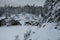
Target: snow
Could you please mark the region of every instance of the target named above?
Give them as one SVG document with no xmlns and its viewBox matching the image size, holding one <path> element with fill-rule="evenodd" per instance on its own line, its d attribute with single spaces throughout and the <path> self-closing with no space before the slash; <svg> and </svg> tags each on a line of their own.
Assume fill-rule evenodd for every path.
<svg viewBox="0 0 60 40">
<path fill-rule="evenodd" d="M 8 19 L 5 19 L 5 16 L 0 17 L 0 20 L 4 19 L 7 23 L 6 23 L 8 25 L 2 26 L 0 27 L 0 40 L 15 40 L 17 35 L 19 38 L 18 38 L 19 40 L 24 40 L 26 37 L 24 38 L 25 35 L 27 35 L 28 37 L 27 40 L 60 40 L 60 23 L 59 23 L 59 26 L 56 26 L 57 25 L 57 23 L 47 23 L 49 19 L 51 18 L 52 15 L 52 18 L 54 18 L 56 14 L 56 13 L 54 15 L 52 13 L 50 17 L 48 17 L 48 19 L 47 19 L 46 23 L 43 24 L 43 23 L 41 24 L 42 26 L 31 26 L 31 25 L 24 25 L 25 24 L 25 22 L 30 22 L 33 21 L 35 23 L 35 22 L 42 22 L 43 18 L 41 17 L 41 14 L 37 16 L 35 15 L 24 12 L 22 12 L 20 14 L 12 14 L 12 15 L 10 15 L 10 17 L 8 17 Z M 15 25 L 15 26 L 12 26 L 10 25 L 10 26 L 6 26 L 9 25 L 10 23 L 8 22 L 13 19 L 19 21 L 22 25 Z M 48 11 L 54 13 L 56 10 L 60 9 L 60 2 L 56 4 L 55 6 L 53 6 L 53 10 L 51 11 L 51 10 Z M 54 20 L 55 22 L 60 16 L 59 16 Z M 31 32 L 30 35 L 27 35 L 29 33 L 29 30 Z M 51 6 L 48 5 L 49 6 L 48 9 L 50 9 Z M 58 27 L 58 29 L 55 29 L 55 27 Z M 48 15 L 49 13 L 47 14 Z M 53 5 L 54 5 L 54 4 Z M 33 24 L 33 23 L 32 23 Z"/>
<path fill-rule="evenodd" d="M 55 5 L 56 7 L 56 9 L 54 10 L 56 10 L 60 9 L 60 2 L 59 2 Z"/>
<path fill-rule="evenodd" d="M 59 37 L 60 39 L 60 31 L 59 31 L 56 29 L 53 28 L 56 27 L 57 23 L 49 23 L 45 24 L 47 23 L 42 24 L 46 26 L 44 27 L 40 27 L 40 28 L 36 26 L 21 26 L 19 25 L 15 26 L 11 26 L 5 27 L 7 26 L 0 27 L 0 40 L 15 40 L 16 35 L 18 35 L 20 40 L 24 40 L 24 35 L 26 32 L 27 31 L 31 30 L 29 31 L 31 31 L 29 38 L 27 40 L 31 39 L 32 40 L 55 40 L 59 39 L 60 40 Z M 33 33 L 34 32 L 36 33 Z"/>
<path fill-rule="evenodd" d="M 15 20 L 19 21 L 23 26 L 25 23 L 26 22 L 31 22 L 29 21 L 37 22 L 42 19 L 41 15 L 38 16 L 31 14 L 25 12 L 21 12 L 21 13 L 17 15 L 15 14 L 11 14 L 9 18 L 8 16 L 7 19 L 5 19 L 6 17 L 5 16 L 1 17 L 0 16 L 0 20 L 4 19 L 7 23 L 11 20 Z"/>
<path fill-rule="evenodd" d="M 5 17 L 6 16 L 2 16 L 1 18 L 0 16 L 0 20 L 4 19 Z"/>
</svg>

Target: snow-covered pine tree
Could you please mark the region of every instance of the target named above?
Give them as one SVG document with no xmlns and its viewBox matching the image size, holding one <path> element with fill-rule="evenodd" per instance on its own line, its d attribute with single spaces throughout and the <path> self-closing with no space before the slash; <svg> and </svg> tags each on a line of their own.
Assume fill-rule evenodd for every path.
<svg viewBox="0 0 60 40">
<path fill-rule="evenodd" d="M 60 16 L 59 14 L 60 12 L 59 13 L 60 9 L 59 11 L 60 7 L 59 4 L 60 6 L 60 0 L 46 0 L 45 3 L 44 7 L 48 9 L 48 11 L 46 15 L 44 16 L 47 17 L 46 22 L 53 22 L 60 21 L 60 18 L 59 20 Z"/>
</svg>

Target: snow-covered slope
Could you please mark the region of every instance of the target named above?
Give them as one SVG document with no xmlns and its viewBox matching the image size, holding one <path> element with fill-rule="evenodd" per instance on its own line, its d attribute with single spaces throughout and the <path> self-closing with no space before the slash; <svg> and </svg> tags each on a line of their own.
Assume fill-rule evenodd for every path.
<svg viewBox="0 0 60 40">
<path fill-rule="evenodd" d="M 56 23 L 47 23 L 45 27 L 42 27 L 40 28 L 36 26 L 21 26 L 17 25 L 19 26 L 13 26 L 7 27 L 3 26 L 5 27 L 0 27 L 0 40 L 26 40 L 24 39 L 29 40 L 60 40 L 60 31 L 57 30 L 59 29 L 53 29 L 56 27 Z M 18 37 L 17 38 L 17 36 L 18 36 Z M 24 38 L 24 36 L 25 36 L 25 37 Z"/>
</svg>

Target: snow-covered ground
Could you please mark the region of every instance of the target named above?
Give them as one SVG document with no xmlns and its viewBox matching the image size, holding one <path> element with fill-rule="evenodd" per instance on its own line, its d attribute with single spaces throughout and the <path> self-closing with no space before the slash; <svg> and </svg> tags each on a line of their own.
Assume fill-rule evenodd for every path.
<svg viewBox="0 0 60 40">
<path fill-rule="evenodd" d="M 17 39 L 17 40 L 24 40 L 26 38 L 26 40 L 60 40 L 60 31 L 58 31 L 58 29 L 54 29 L 56 27 L 56 23 L 47 23 L 47 24 L 45 24 L 45 27 L 37 27 L 37 26 L 20 26 L 19 24 L 18 26 L 9 26 L 9 27 L 4 26 L 4 27 L 0 27 L 0 40 L 16 40 Z M 24 35 L 29 33 L 29 35 L 27 35 L 25 38 Z M 17 35 L 18 37 L 16 38 Z M 44 25 L 44 24 L 43 24 Z M 29 32 L 30 32 L 30 33 Z"/>
<path fill-rule="evenodd" d="M 27 22 L 31 22 L 29 21 L 37 22 L 41 23 L 39 22 L 42 21 L 42 19 L 41 15 L 38 16 L 27 13 L 26 14 L 24 13 L 20 13 L 22 14 L 18 14 L 17 17 L 15 14 L 10 16 L 9 18 L 8 16 L 8 20 L 7 18 L 6 20 L 4 15 L 4 17 L 0 17 L 0 20 L 5 19 L 5 21 L 8 22 L 5 24 L 9 23 L 10 20 L 15 19 L 13 20 L 17 20 L 23 25 L 17 25 L 13 26 L 11 25 L 9 26 L 5 25 L 0 27 L 0 40 L 60 40 L 60 26 L 57 26 L 56 27 L 57 23 L 48 23 L 40 24 L 43 26 L 36 26 L 28 25 L 24 25 L 26 21 Z M 41 21 L 39 21 L 39 20 L 40 20 Z M 60 25 L 60 22 L 59 24 Z M 58 28 L 57 29 L 57 27 L 58 27 Z"/>
</svg>

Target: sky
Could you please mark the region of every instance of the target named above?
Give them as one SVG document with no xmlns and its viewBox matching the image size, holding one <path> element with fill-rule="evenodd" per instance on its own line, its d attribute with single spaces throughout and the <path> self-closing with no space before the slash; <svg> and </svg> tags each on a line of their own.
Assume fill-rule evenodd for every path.
<svg viewBox="0 0 60 40">
<path fill-rule="evenodd" d="M 29 4 L 27 5 L 31 5 L 35 4 L 37 6 L 43 6 L 45 1 L 46 0 L 0 0 L 0 6 L 8 5 L 17 6 L 23 6 Z"/>
</svg>

